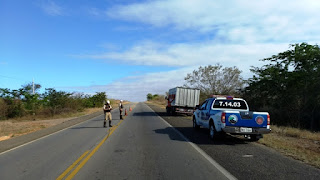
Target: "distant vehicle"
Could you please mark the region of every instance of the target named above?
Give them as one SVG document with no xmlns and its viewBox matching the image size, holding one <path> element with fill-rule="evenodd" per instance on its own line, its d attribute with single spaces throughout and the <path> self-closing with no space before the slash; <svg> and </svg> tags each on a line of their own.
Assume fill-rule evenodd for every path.
<svg viewBox="0 0 320 180">
<path fill-rule="evenodd" d="M 262 134 L 271 133 L 270 124 L 270 118 L 269 113 L 265 112 L 254 112 L 250 111 L 246 101 L 241 98 L 234 98 L 230 96 L 218 97 L 220 96 L 215 96 L 212 98 L 206 99 L 202 104 L 194 113 L 193 118 L 193 127 L 198 130 L 201 126 L 205 128 L 209 129 L 209 134 L 211 139 L 213 139 L 218 135 L 227 133 L 239 135 L 243 135 L 253 141 L 257 141 L 262 138 Z"/>
<path fill-rule="evenodd" d="M 169 89 L 169 93 L 167 98 L 166 96 L 167 102 L 166 110 L 168 114 L 176 115 L 177 113 L 182 114 L 192 115 L 195 110 L 196 105 L 200 104 L 199 103 L 200 94 L 200 90 L 198 89 L 179 87 L 174 87 L 176 88 Z"/>
</svg>

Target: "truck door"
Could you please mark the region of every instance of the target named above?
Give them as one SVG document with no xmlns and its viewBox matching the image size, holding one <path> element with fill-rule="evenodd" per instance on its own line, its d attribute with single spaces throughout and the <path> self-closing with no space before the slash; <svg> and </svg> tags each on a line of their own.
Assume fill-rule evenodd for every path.
<svg viewBox="0 0 320 180">
<path fill-rule="evenodd" d="M 211 106 L 213 99 L 209 99 L 209 101 L 208 99 L 206 105 L 202 111 L 202 116 L 203 114 L 202 118 L 202 121 L 203 125 L 207 125 L 209 122 L 210 114 Z"/>
<path fill-rule="evenodd" d="M 204 101 L 201 105 L 199 109 L 199 114 L 198 115 L 200 122 L 201 125 L 203 120 L 203 119 L 205 115 L 204 116 L 204 111 L 206 107 L 207 103 L 207 99 L 206 101 Z"/>
</svg>

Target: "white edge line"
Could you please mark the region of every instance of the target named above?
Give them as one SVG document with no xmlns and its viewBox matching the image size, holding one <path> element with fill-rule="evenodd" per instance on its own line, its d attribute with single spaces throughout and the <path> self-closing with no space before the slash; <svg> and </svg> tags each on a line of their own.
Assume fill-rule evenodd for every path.
<svg viewBox="0 0 320 180">
<path fill-rule="evenodd" d="M 101 116 L 103 115 L 99 115 L 99 116 L 94 117 L 84 121 L 76 124 L 72 126 L 70 126 L 55 132 L 39 138 L 28 142 L 24 144 L 18 146 L 5 151 L 0 153 L 0 155 L 1 155 L 14 150 L 19 148 L 25 146 L 34 142 L 42 139 L 55 134 L 65 130 L 69 128 L 71 128 L 75 126 L 79 125 L 86 122 L 87 121 L 97 117 Z"/>
<path fill-rule="evenodd" d="M 206 159 L 215 167 L 230 180 L 237 180 L 237 178 L 235 177 L 229 172 L 214 160 L 205 152 L 195 144 L 192 142 L 187 138 L 179 131 L 165 120 L 160 116 L 158 117 L 161 119 L 170 127 L 173 128 L 174 131 L 178 134 L 187 142 L 196 150 Z M 151 109 L 148 105 L 148 107 L 154 112 L 153 109 Z"/>
</svg>

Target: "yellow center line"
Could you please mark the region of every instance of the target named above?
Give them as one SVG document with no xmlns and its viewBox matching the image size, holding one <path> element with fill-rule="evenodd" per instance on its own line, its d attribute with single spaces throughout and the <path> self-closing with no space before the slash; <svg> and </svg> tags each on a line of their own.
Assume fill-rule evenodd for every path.
<svg viewBox="0 0 320 180">
<path fill-rule="evenodd" d="M 71 169 L 81 161 L 81 162 L 70 174 L 66 179 L 67 180 L 69 180 L 73 178 L 79 171 L 87 162 L 95 153 L 101 146 L 112 134 L 115 130 L 122 122 L 124 120 L 120 120 L 120 121 L 117 125 L 112 127 L 109 131 L 108 135 L 106 135 L 102 141 L 93 149 L 87 157 L 85 157 L 86 155 L 89 151 L 88 151 L 84 154 L 75 162 L 62 174 L 56 179 L 59 180 L 63 178 Z M 85 158 L 82 162 L 81 160 L 84 156 Z"/>
<path fill-rule="evenodd" d="M 88 151 L 87 151 L 83 154 L 82 155 L 82 156 L 76 160 L 73 164 L 64 171 L 56 180 L 62 180 L 64 177 L 65 176 L 70 172 L 68 171 L 71 171 L 74 167 L 75 166 L 90 152 Z"/>
</svg>

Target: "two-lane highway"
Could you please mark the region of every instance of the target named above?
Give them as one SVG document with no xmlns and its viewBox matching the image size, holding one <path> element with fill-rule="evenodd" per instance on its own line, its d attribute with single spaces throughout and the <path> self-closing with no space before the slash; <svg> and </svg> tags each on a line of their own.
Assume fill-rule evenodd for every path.
<svg viewBox="0 0 320 180">
<path fill-rule="evenodd" d="M 103 116 L 97 117 L 49 136 L 4 153 L 0 154 L 0 179 L 54 179 L 58 178 L 91 179 L 213 179 L 231 179 L 234 177 L 222 168 L 211 159 L 207 157 L 189 143 L 184 140 L 179 134 L 156 114 L 145 104 L 139 103 L 122 122 L 118 119 L 119 115 L 118 109 L 113 111 L 113 125 L 119 124 L 111 128 L 102 128 Z"/>
</svg>

